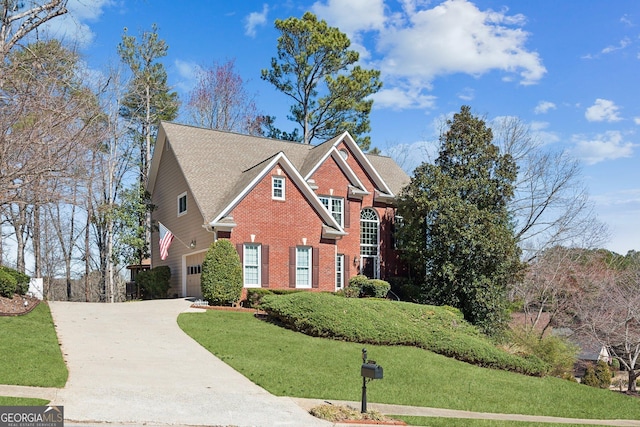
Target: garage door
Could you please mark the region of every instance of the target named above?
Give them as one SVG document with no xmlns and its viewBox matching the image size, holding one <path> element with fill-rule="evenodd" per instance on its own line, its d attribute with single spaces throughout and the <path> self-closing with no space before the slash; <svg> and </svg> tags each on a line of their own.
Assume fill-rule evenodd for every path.
<svg viewBox="0 0 640 427">
<path fill-rule="evenodd" d="M 186 257 L 186 270 L 187 274 L 186 281 L 186 287 L 187 297 L 191 297 L 202 298 L 202 295 L 200 283 L 202 263 L 206 254 L 206 251 L 198 254 L 192 255 Z"/>
</svg>

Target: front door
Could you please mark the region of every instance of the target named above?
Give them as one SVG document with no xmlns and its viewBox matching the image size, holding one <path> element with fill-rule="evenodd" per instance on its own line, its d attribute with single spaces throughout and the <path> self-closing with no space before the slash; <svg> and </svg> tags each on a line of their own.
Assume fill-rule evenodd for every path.
<svg viewBox="0 0 640 427">
<path fill-rule="evenodd" d="M 371 278 L 379 278 L 379 220 L 377 212 L 371 208 L 366 208 L 361 211 L 360 218 L 360 257 L 361 261 L 359 273 Z"/>
</svg>

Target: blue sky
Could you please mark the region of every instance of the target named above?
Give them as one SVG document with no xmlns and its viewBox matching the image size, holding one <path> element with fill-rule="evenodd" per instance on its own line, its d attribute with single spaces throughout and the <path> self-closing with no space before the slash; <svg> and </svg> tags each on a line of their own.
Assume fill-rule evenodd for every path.
<svg viewBox="0 0 640 427">
<path fill-rule="evenodd" d="M 163 61 L 168 72 L 170 84 L 184 97 L 193 85 L 196 68 L 235 59 L 237 71 L 247 83 L 248 92 L 255 93 L 260 111 L 278 118 L 277 126 L 290 131 L 294 125 L 286 120 L 290 101 L 260 78 L 260 69 L 267 68 L 276 52 L 277 34 L 272 23 L 278 18 L 299 17 L 308 9 L 349 35 L 353 47 L 361 53 L 362 65 L 382 70 L 383 89 L 376 95 L 371 118 L 373 145 L 388 153 L 400 145 L 412 153 L 404 167 L 410 173 L 437 139 L 441 119 L 459 110 L 462 104 L 470 105 L 474 113 L 490 119 L 515 115 L 527 124 L 550 150 L 565 150 L 581 160 L 583 177 L 600 220 L 608 224 L 612 236 L 606 247 L 624 255 L 630 249 L 640 250 L 640 101 L 640 2 L 633 0 L 529 1 L 507 0 L 454 0 L 442 1 L 412 0 L 224 1 L 188 0 L 69 0 L 70 15 L 57 21 L 50 31 L 78 44 L 89 67 L 99 71 L 118 61 L 116 50 L 125 26 L 133 36 L 157 23 L 160 36 L 169 44 L 169 54 Z"/>
</svg>

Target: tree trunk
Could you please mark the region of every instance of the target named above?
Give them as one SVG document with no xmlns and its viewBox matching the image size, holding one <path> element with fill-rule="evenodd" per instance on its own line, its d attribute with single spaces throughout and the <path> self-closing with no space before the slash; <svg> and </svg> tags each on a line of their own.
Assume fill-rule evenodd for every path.
<svg viewBox="0 0 640 427">
<path fill-rule="evenodd" d="M 640 371 L 637 371 L 633 369 L 629 369 L 631 370 L 628 370 L 628 392 L 634 393 L 637 391 L 636 382 L 637 379 L 640 375 Z"/>
<path fill-rule="evenodd" d="M 34 277 L 38 278 L 42 277 L 42 258 L 41 243 L 42 239 L 40 225 L 40 206 L 36 203 L 33 208 L 33 228 L 32 237 L 33 241 L 34 263 Z"/>
</svg>

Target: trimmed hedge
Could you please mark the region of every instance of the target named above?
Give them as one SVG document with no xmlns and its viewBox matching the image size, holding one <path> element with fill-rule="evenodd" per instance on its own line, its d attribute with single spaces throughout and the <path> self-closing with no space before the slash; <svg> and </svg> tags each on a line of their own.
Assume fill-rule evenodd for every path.
<svg viewBox="0 0 640 427">
<path fill-rule="evenodd" d="M 383 280 L 375 279 L 371 279 L 363 275 L 357 275 L 350 278 L 348 286 L 345 288 L 341 294 L 348 298 L 360 298 L 364 297 L 383 298 L 385 299 L 391 287 L 389 283 Z"/>
<path fill-rule="evenodd" d="M 147 299 L 156 299 L 167 298 L 170 287 L 170 282 L 171 274 L 170 267 L 166 266 L 158 266 L 146 271 L 141 271 L 136 277 L 136 284 L 139 286 L 141 297 Z"/>
<path fill-rule="evenodd" d="M 213 243 L 207 252 L 204 260 L 202 264 L 201 287 L 203 298 L 208 301 L 210 305 L 218 306 L 235 304 L 240 300 L 243 286 L 242 273 L 242 267 L 238 253 L 232 243 L 228 240 L 224 239 L 220 239 Z"/>
<path fill-rule="evenodd" d="M 548 373 L 548 365 L 533 355 L 525 358 L 508 353 L 496 347 L 474 326 L 465 321 L 460 311 L 451 307 L 439 307 L 409 303 L 372 299 L 339 298 L 331 294 L 303 292 L 289 295 L 265 295 L 262 300 L 261 308 L 273 318 L 287 327 L 308 335 L 369 344 L 414 346 L 479 366 L 505 370 L 533 376 L 542 376 Z"/>
<path fill-rule="evenodd" d="M 27 275 L 9 267 L 0 266 L 0 288 L 0 295 L 11 298 L 15 292 L 16 294 L 23 295 L 28 292 L 30 277 Z"/>
<path fill-rule="evenodd" d="M 262 301 L 262 298 L 266 295 L 283 295 L 300 292 L 307 292 L 299 289 L 279 289 L 257 288 L 247 288 L 247 295 L 245 307 L 252 308 L 259 308 Z"/>
</svg>

